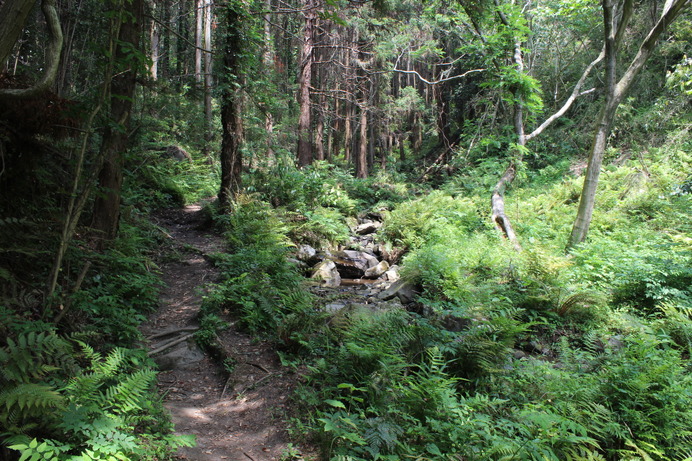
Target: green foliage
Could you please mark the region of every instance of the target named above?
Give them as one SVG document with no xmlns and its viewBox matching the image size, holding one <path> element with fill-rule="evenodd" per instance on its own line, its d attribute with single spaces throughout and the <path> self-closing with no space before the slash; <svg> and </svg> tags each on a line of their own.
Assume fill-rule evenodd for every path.
<svg viewBox="0 0 692 461">
<path fill-rule="evenodd" d="M 288 216 L 288 221 L 291 228 L 288 234 L 293 242 L 302 243 L 307 243 L 320 248 L 334 246 L 339 243 L 347 241 L 350 232 L 343 215 L 337 210 L 333 208 L 317 207 L 302 214 L 292 215 L 295 222 L 291 222 L 291 215 Z"/>
<path fill-rule="evenodd" d="M 312 298 L 303 287 L 304 279 L 286 258 L 290 243 L 286 235 L 287 229 L 274 211 L 268 204 L 241 196 L 234 205 L 232 214 L 217 217 L 219 225 L 224 226 L 232 253 L 214 255 L 215 264 L 221 269 L 224 279 L 203 299 L 202 314 L 212 314 L 233 312 L 238 315 L 243 325 L 255 333 L 277 333 L 277 329 L 284 319 L 309 312 L 312 308 Z M 283 331 L 282 340 L 291 344 L 293 332 Z"/>
<path fill-rule="evenodd" d="M 145 314 L 158 306 L 158 291 L 161 283 L 158 277 L 157 268 L 150 257 L 142 253 L 143 248 L 155 249 L 157 230 L 152 225 L 146 226 L 141 218 L 133 223 L 123 220 L 118 238 L 108 250 L 100 254 L 85 255 L 80 251 L 75 252 L 75 257 L 84 256 L 92 258 L 95 269 L 85 281 L 83 289 L 73 295 L 71 299 L 72 307 L 65 316 L 81 326 L 84 330 L 98 332 L 103 341 L 115 344 L 131 344 L 140 336 L 137 327 L 145 318 Z"/>
<path fill-rule="evenodd" d="M 250 176 L 245 190 L 250 193 L 258 192 L 262 200 L 269 202 L 276 207 L 284 207 L 291 211 L 306 211 L 319 206 L 336 208 L 343 213 L 353 212 L 355 208 L 355 203 L 344 191 L 343 182 L 352 180 L 348 176 L 331 165 L 323 162 L 315 162 L 311 165 L 301 170 L 295 166 L 293 161 L 281 158 L 276 164 L 270 167 L 255 170 Z"/>
<path fill-rule="evenodd" d="M 72 347 L 69 342 L 53 334 L 32 332 L 25 335 L 23 334 L 14 339 L 8 336 L 6 346 L 0 349 L 0 404 L 3 410 L 0 414 L 0 436 L 4 438 L 13 434 L 25 433 L 51 423 L 51 414 L 64 408 L 66 404 L 65 398 L 57 390 L 50 377 L 57 372 L 67 373 L 76 371 L 77 365 L 72 353 Z"/>
<path fill-rule="evenodd" d="M 435 191 L 419 199 L 403 203 L 387 216 L 385 224 L 381 232 L 384 237 L 396 245 L 414 249 L 419 247 L 425 242 L 445 238 L 441 234 L 452 231 L 456 235 L 463 235 L 485 228 L 486 224 L 482 219 L 474 202 L 466 198 L 455 198 L 442 192 Z"/>
<path fill-rule="evenodd" d="M 142 352 L 119 348 L 113 349 L 105 356 L 83 342 L 78 342 L 81 352 L 75 351 L 72 342 L 53 334 L 30 334 L 7 339 L 7 345 L 0 350 L 0 404 L 3 408 L 0 424 L 0 436 L 12 449 L 21 452 L 21 459 L 47 459 L 56 460 L 81 459 L 100 460 L 123 459 L 156 459 L 171 452 L 176 446 L 190 444 L 189 438 L 169 436 L 170 424 L 162 415 L 162 406 L 153 392 L 155 373 Z M 85 363 L 85 368 L 78 367 L 78 362 Z"/>
</svg>

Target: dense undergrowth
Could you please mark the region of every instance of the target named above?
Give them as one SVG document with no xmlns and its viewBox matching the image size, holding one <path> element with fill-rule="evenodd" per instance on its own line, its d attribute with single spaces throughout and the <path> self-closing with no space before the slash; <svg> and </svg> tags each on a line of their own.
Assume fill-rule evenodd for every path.
<svg viewBox="0 0 692 461">
<path fill-rule="evenodd" d="M 359 181 L 337 166 L 319 162 L 300 171 L 280 157 L 247 172 L 245 193 L 237 197 L 229 213 L 220 214 L 212 204 L 207 210 L 227 240 L 229 252 L 211 256 L 223 275 L 204 300 L 197 341 L 208 346 L 230 315 L 252 333 L 273 339 L 286 365 L 304 365 L 310 371 L 295 397 L 297 406 L 306 410 L 293 419 L 293 436 L 318 444 L 325 459 L 614 460 L 683 460 L 692 458 L 692 369 L 692 288 L 692 150 L 688 121 L 682 115 L 656 130 L 669 132 L 646 151 L 620 126 L 628 149 L 610 151 L 600 182 L 596 211 L 588 241 L 566 254 L 564 250 L 580 191 L 579 161 L 573 160 L 574 149 L 549 138 L 522 165 L 514 186 L 507 195 L 507 209 L 524 249 L 519 253 L 501 237 L 488 218 L 488 195 L 503 164 L 502 141 L 488 140 L 459 158 L 453 173 L 425 185 L 394 169 Z M 77 235 L 66 253 L 58 288 L 51 300 L 40 297 L 51 266 L 50 250 L 58 246 L 64 194 L 56 199 L 46 191 L 66 181 L 66 164 L 42 173 L 44 185 L 13 183 L 3 187 L 31 188 L 33 199 L 3 205 L 6 218 L 0 220 L 2 301 L 0 308 L 0 429 L 5 459 L 94 459 L 164 459 L 189 439 L 170 436 L 171 426 L 154 391 L 155 370 L 138 343 L 137 325 L 156 305 L 159 282 L 154 256 L 161 251 L 160 231 L 146 221 L 146 213 L 154 208 L 194 202 L 216 190 L 216 172 L 202 158 L 182 162 L 160 157 L 170 133 L 163 133 L 149 149 L 132 151 L 119 239 L 102 252 Z M 356 214 L 372 211 L 385 216 L 380 243 L 402 251 L 402 276 L 420 295 L 407 309 L 387 307 L 328 313 L 306 288 L 304 274 L 290 258 L 297 245 L 305 243 L 327 250 L 347 240 Z M 651 113 L 629 119 L 630 127 L 648 126 Z"/>
<path fill-rule="evenodd" d="M 294 434 L 319 443 L 326 459 L 350 460 L 369 459 L 683 460 L 692 457 L 692 376 L 689 363 L 692 346 L 692 242 L 690 235 L 692 200 L 688 185 L 692 162 L 685 123 L 667 142 L 644 153 L 632 149 L 623 159 L 613 154 L 601 180 L 596 214 L 588 242 L 565 254 L 564 249 L 582 179 L 570 171 L 572 163 L 556 161 L 522 176 L 507 198 L 509 212 L 524 246 L 518 253 L 497 232 L 487 218 L 487 187 L 493 180 L 469 169 L 451 177 L 435 191 L 423 193 L 419 185 L 414 189 L 389 173 L 361 183 L 321 163 L 301 171 L 281 164 L 255 173 L 249 178 L 249 194 L 239 198 L 231 214 L 218 218 L 234 252 L 216 258 L 227 278 L 206 300 L 204 310 L 207 317 L 233 313 L 252 331 L 274 338 L 286 363 L 304 362 L 310 370 L 306 383 L 295 396 L 301 407 L 313 409 L 294 420 Z M 304 290 L 297 267 L 285 259 L 295 244 L 306 242 L 324 247 L 345 240 L 354 211 L 383 211 L 386 223 L 379 236 L 388 244 L 405 250 L 402 274 L 421 294 L 410 309 L 353 310 L 329 315 Z"/>
<path fill-rule="evenodd" d="M 90 460 L 152 460 L 169 458 L 178 446 L 193 444 L 191 437 L 172 436 L 173 427 L 156 389 L 156 365 L 138 344 L 141 338 L 138 326 L 158 305 L 160 281 L 156 260 L 162 251 L 164 239 L 160 230 L 149 222 L 146 213 L 151 206 L 175 205 L 176 188 L 158 187 L 153 165 L 161 170 L 159 154 L 139 151 L 139 165 L 127 173 L 126 183 L 136 183 L 139 187 L 127 187 L 118 238 L 103 250 L 96 250 L 85 228 L 69 244 L 59 274 L 57 288 L 49 299 L 45 297 L 45 284 L 53 261 L 51 251 L 60 243 L 61 196 L 39 193 L 23 196 L 16 201 L 3 203 L 3 211 L 8 218 L 0 220 L 0 239 L 3 249 L 0 253 L 0 278 L 2 289 L 0 303 L 0 422 L 1 459 Z M 195 177 L 193 165 L 176 165 L 165 172 L 168 184 L 185 183 Z M 57 188 L 66 173 L 67 165 L 55 165 L 52 173 L 42 171 L 45 189 Z"/>
</svg>

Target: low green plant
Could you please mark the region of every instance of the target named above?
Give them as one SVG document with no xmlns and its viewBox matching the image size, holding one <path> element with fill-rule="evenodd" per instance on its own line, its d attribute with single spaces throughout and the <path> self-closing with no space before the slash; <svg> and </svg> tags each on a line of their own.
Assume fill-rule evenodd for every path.
<svg viewBox="0 0 692 461">
<path fill-rule="evenodd" d="M 136 327 L 144 320 L 147 313 L 153 311 L 158 305 L 158 295 L 161 284 L 158 274 L 158 269 L 152 258 L 154 254 L 147 254 L 142 248 L 153 249 L 157 247 L 156 231 L 133 217 L 133 222 L 123 220 L 119 237 L 109 249 L 102 253 L 86 253 L 78 249 L 71 256 L 75 258 L 84 257 L 94 262 L 92 268 L 88 271 L 81 290 L 72 295 L 69 302 L 70 308 L 64 315 L 74 328 L 78 326 L 86 331 L 98 332 L 103 343 L 130 345 L 141 335 Z"/>
<path fill-rule="evenodd" d="M 59 461 L 77 459 L 103 460 L 132 459 L 154 460 L 171 454 L 178 446 L 192 444 L 191 438 L 169 435 L 172 428 L 163 411 L 162 405 L 154 390 L 155 371 L 149 367 L 145 354 L 141 351 L 117 348 L 104 355 L 83 342 L 77 342 L 80 350 L 76 350 L 72 342 L 52 334 L 31 334 L 8 340 L 8 345 L 0 350 L 0 363 L 3 371 L 0 377 L 0 403 L 8 411 L 0 420 L 0 435 L 5 445 L 21 454 L 21 459 L 47 459 Z"/>
<path fill-rule="evenodd" d="M 247 329 L 255 333 L 276 334 L 283 319 L 293 315 L 308 314 L 312 309 L 312 298 L 303 285 L 304 279 L 295 266 L 285 258 L 291 246 L 286 235 L 287 229 L 272 208 L 264 202 L 255 201 L 248 197 L 235 203 L 233 213 L 218 217 L 218 223 L 225 228 L 231 250 L 231 254 L 217 254 L 213 256 L 214 262 L 221 270 L 224 278 L 203 300 L 202 309 L 203 314 L 233 313 Z M 288 342 L 291 334 L 283 330 L 282 338 Z"/>
</svg>

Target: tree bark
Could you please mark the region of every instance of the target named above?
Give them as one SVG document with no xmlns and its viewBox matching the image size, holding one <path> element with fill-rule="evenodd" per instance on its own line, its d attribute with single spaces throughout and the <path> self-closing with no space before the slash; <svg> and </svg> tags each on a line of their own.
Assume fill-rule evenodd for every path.
<svg viewBox="0 0 692 461">
<path fill-rule="evenodd" d="M 63 44 L 63 35 L 55 0 L 42 0 L 41 6 L 47 25 L 50 37 L 46 53 L 46 60 L 44 73 L 41 79 L 30 88 L 22 89 L 6 89 L 0 90 L 0 98 L 27 98 L 35 96 L 50 89 L 55 82 L 58 73 Z M 24 11 L 13 10 L 9 12 L 18 15 Z M 5 38 L 1 35 L 4 31 L 0 30 L 0 39 L 4 42 Z M 14 29 L 10 26 L 7 33 L 14 33 Z M 2 9 L 12 2 L 7 0 Z M 4 60 L 0 60 L 0 63 L 4 63 Z"/>
<path fill-rule="evenodd" d="M 150 22 L 150 60 L 151 62 L 149 70 L 151 79 L 154 81 L 158 80 L 158 71 L 160 56 L 160 26 L 153 18 Z M 152 17 L 156 14 L 156 3 L 151 0 L 150 6 Z"/>
<path fill-rule="evenodd" d="M 586 239 L 592 218 L 595 204 L 595 198 L 601 166 L 613 120 L 619 105 L 636 77 L 642 69 L 655 48 L 659 36 L 677 17 L 690 4 L 690 0 L 668 0 L 657 22 L 649 32 L 629 66 L 621 78 L 617 80 L 616 74 L 618 46 L 628 18 L 628 9 L 632 7 L 626 0 L 622 20 L 617 24 L 616 6 L 612 0 L 603 0 L 606 71 L 606 99 L 598 120 L 588 162 L 577 214 L 567 246 L 568 250 Z"/>
<path fill-rule="evenodd" d="M 198 87 L 202 86 L 203 78 L 203 54 L 202 50 L 204 34 L 205 0 L 196 0 L 195 17 L 196 21 L 195 26 L 195 81 Z"/>
<path fill-rule="evenodd" d="M 213 117 L 212 98 L 213 78 L 212 74 L 213 70 L 213 62 L 211 50 L 212 48 L 212 17 L 213 13 L 212 0 L 204 0 L 204 57 L 204 102 L 206 126 L 205 141 L 205 154 L 210 157 L 209 152 L 211 142 L 213 139 Z"/>
<path fill-rule="evenodd" d="M 5 0 L 0 9 L 0 71 L 4 69 L 6 62 L 10 55 L 14 46 L 19 38 L 28 17 L 37 0 Z"/>
<path fill-rule="evenodd" d="M 226 24 L 227 28 L 223 53 L 224 82 L 221 100 L 222 144 L 220 157 L 221 169 L 221 183 L 218 196 L 220 209 L 224 212 L 228 212 L 232 201 L 241 190 L 242 154 L 240 147 L 243 135 L 243 126 L 240 114 L 241 99 L 239 85 L 242 78 L 240 66 L 241 62 L 240 54 L 243 46 L 241 27 L 241 15 L 234 5 L 227 5 L 226 10 Z"/>
<path fill-rule="evenodd" d="M 356 178 L 367 178 L 368 176 L 367 152 L 368 142 L 367 132 L 368 112 L 365 103 L 361 105 L 359 139 L 359 145 L 358 154 L 356 158 Z"/>
<path fill-rule="evenodd" d="M 267 12 L 271 11 L 272 5 L 272 0 L 266 0 L 265 5 L 267 13 L 265 14 L 264 21 L 264 44 L 263 63 L 267 73 L 271 76 L 271 70 L 273 66 L 275 53 L 273 44 L 272 44 L 271 21 L 271 15 Z M 265 107 L 265 120 L 266 142 L 267 151 L 266 152 L 267 158 L 274 156 L 273 143 L 274 121 L 273 115 L 270 108 Z"/>
<path fill-rule="evenodd" d="M 127 13 L 131 16 L 131 20 L 124 21 L 120 27 L 115 57 L 116 72 L 111 85 L 110 110 L 110 122 L 105 128 L 101 146 L 101 154 L 104 160 L 98 179 L 100 193 L 95 200 L 91 226 L 96 233 L 98 247 L 102 248 L 105 243 L 114 239 L 117 235 L 119 224 L 124 155 L 128 140 L 130 118 L 135 92 L 139 62 L 131 56 L 131 49 L 139 50 L 143 13 L 143 0 L 132 0 L 132 3 L 124 2 Z"/>
<path fill-rule="evenodd" d="M 301 62 L 299 78 L 299 101 L 300 111 L 298 123 L 298 135 L 297 158 L 299 167 L 303 167 L 312 163 L 311 120 L 311 106 L 310 89 L 312 77 L 315 26 L 317 17 L 314 0 L 306 0 L 304 14 L 305 22 L 303 33 L 301 52 Z"/>
</svg>

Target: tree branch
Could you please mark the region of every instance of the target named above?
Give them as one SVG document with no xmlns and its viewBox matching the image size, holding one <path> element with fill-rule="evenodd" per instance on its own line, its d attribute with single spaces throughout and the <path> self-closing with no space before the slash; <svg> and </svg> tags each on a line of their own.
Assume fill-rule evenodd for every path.
<svg viewBox="0 0 692 461">
<path fill-rule="evenodd" d="M 581 92 L 581 88 L 589 74 L 596 65 L 604 59 L 605 55 L 605 48 L 603 48 L 597 58 L 588 65 L 573 90 L 569 98 L 568 98 L 560 109 L 547 119 L 538 127 L 532 132 L 526 136 L 526 142 L 539 135 L 550 125 L 556 120 L 566 113 L 577 98 L 582 95 L 592 91 L 592 90 L 585 92 Z"/>
<path fill-rule="evenodd" d="M 19 89 L 6 89 L 0 90 L 0 99 L 7 98 L 12 98 L 16 99 L 33 97 L 49 89 L 54 83 L 56 79 L 63 45 L 63 35 L 55 0 L 42 0 L 41 6 L 48 28 L 50 39 L 46 52 L 46 69 L 42 78 L 36 84 L 29 88 Z"/>
</svg>

